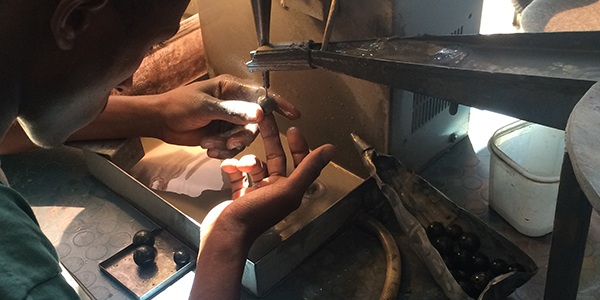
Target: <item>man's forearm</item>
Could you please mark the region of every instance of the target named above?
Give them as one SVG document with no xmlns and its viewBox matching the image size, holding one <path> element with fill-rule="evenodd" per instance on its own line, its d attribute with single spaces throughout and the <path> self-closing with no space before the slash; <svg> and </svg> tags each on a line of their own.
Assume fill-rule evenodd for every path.
<svg viewBox="0 0 600 300">
<path fill-rule="evenodd" d="M 158 131 L 157 124 L 153 118 L 158 118 L 158 110 L 154 106 L 158 96 L 111 96 L 104 111 L 99 116 L 99 117 L 87 126 L 79 130 L 71 135 L 68 141 L 85 140 L 108 139 L 147 136 L 155 137 Z M 17 153 L 30 150 L 36 147 L 27 136 L 19 124 L 16 120 L 0 142 L 0 155 L 7 154 Z"/>
<path fill-rule="evenodd" d="M 71 135 L 68 141 L 83 140 L 108 139 L 135 137 L 139 137 L 156 136 L 157 126 L 156 118 L 158 118 L 160 109 L 156 108 L 155 105 L 159 96 L 111 96 L 104 111 L 90 124 Z"/>
<path fill-rule="evenodd" d="M 35 148 L 35 146 L 27 136 L 17 121 L 14 121 L 12 125 L 0 142 L 0 155 L 17 153 L 26 151 Z"/>
<path fill-rule="evenodd" d="M 238 231 L 218 230 L 217 232 L 213 231 L 206 239 L 202 241 L 201 249 L 197 259 L 197 264 L 194 283 L 190 296 L 190 300 L 217 299 L 222 300 L 231 299 L 240 299 L 241 282 L 246 260 L 251 243 L 244 236 L 244 234 Z"/>
</svg>

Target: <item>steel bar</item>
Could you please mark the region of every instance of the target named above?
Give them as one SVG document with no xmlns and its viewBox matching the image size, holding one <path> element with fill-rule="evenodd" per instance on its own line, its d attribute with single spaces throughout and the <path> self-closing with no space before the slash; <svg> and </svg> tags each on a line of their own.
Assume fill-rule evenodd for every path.
<svg viewBox="0 0 600 300">
<path fill-rule="evenodd" d="M 370 81 L 452 101 L 460 104 L 498 112 L 537 123 L 561 129 L 565 128 L 571 110 L 593 83 L 600 80 L 600 32 L 562 32 L 558 33 L 530 33 L 495 35 L 439 36 L 427 36 L 408 38 L 383 38 L 364 41 L 331 43 L 328 51 L 319 51 L 320 45 L 312 42 L 276 45 L 264 52 L 260 48 L 252 53 L 253 60 L 247 64 L 250 71 L 287 70 L 297 70 L 318 67 Z"/>
<path fill-rule="evenodd" d="M 271 0 L 251 0 L 252 9 L 254 17 L 255 24 L 259 46 L 261 46 L 269 44 L 270 29 L 271 11 Z"/>
<path fill-rule="evenodd" d="M 258 41 L 259 47 L 269 44 L 270 40 L 270 32 L 271 10 L 272 0 L 251 0 L 251 2 L 254 18 Z M 270 75 L 268 71 L 262 71 L 263 79 L 263 85 L 266 91 L 270 86 Z"/>
</svg>

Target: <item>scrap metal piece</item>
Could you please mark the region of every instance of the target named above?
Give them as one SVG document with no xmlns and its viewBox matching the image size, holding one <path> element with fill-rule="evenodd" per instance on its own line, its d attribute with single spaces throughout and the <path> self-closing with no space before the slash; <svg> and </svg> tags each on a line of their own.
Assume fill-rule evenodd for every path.
<svg viewBox="0 0 600 300">
<path fill-rule="evenodd" d="M 440 222 L 446 226 L 450 224 L 459 224 L 465 231 L 477 234 L 481 240 L 481 251 L 491 257 L 507 259 L 508 257 L 524 266 L 525 271 L 515 271 L 496 276 L 487 285 L 477 299 L 488 300 L 495 300 L 504 299 L 536 274 L 539 269 L 534 261 L 523 251 L 479 219 L 456 205 L 442 193 L 421 177 L 406 170 L 398 159 L 392 156 L 379 153 L 356 135 L 352 134 L 352 138 L 366 166 L 392 208 L 397 221 L 403 233 L 408 237 L 409 245 L 425 264 L 430 273 L 449 299 L 458 300 L 466 300 L 471 299 L 461 288 L 452 275 L 441 256 L 429 240 L 424 227 L 433 222 Z"/>
</svg>

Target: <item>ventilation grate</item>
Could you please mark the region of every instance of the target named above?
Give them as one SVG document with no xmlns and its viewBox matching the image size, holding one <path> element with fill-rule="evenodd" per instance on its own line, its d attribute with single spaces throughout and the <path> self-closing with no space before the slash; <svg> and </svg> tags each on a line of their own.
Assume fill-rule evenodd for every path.
<svg viewBox="0 0 600 300">
<path fill-rule="evenodd" d="M 450 106 L 450 102 L 441 99 L 423 95 L 421 94 L 413 94 L 413 110 L 412 119 L 411 132 L 414 132 L 420 128 L 424 125 L 430 120 Z"/>
<path fill-rule="evenodd" d="M 463 33 L 463 26 L 461 26 L 455 30 L 450 34 L 452 35 L 462 35 Z"/>
<path fill-rule="evenodd" d="M 414 132 L 420 128 L 437 115 L 450 106 L 450 102 L 441 99 L 423 95 L 421 94 L 413 94 L 413 110 L 411 132 Z M 460 27 L 454 30 L 450 35 L 462 35 L 464 26 L 460 26 Z"/>
</svg>

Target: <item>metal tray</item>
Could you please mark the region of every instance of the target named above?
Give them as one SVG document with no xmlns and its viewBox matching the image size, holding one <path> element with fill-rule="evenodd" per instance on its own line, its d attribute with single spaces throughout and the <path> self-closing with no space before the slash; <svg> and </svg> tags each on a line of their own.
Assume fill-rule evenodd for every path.
<svg viewBox="0 0 600 300">
<path fill-rule="evenodd" d="M 140 267 L 133 261 L 133 253 L 137 246 L 131 244 L 117 253 L 99 264 L 100 270 L 118 283 L 138 299 L 142 300 L 149 299 L 168 286 L 180 278 L 195 267 L 195 258 L 198 253 L 186 246 L 166 231 L 161 229 L 157 229 L 152 231 L 155 237 L 155 242 L 154 246 L 157 250 L 157 254 L 154 266 Z M 179 250 L 187 251 L 190 255 L 190 262 L 182 266 L 177 266 L 173 259 L 173 253 Z"/>
<path fill-rule="evenodd" d="M 407 170 L 396 157 L 379 153 L 356 135 L 352 136 L 361 155 L 363 161 L 392 207 L 397 220 L 404 233 L 409 238 L 411 247 L 426 265 L 435 280 L 449 299 L 458 300 L 476 299 L 481 300 L 497 300 L 504 299 L 534 276 L 539 268 L 530 256 L 482 221 L 456 205 L 452 201 L 423 178 Z M 468 295 L 461 287 L 450 271 L 440 254 L 433 246 L 427 237 L 425 229 L 433 221 L 441 222 L 445 226 L 452 224 L 458 224 L 467 232 L 477 233 L 481 240 L 481 252 L 486 254 L 491 260 L 500 258 L 510 263 L 519 263 L 524 267 L 524 271 L 514 271 L 494 277 L 480 293 Z"/>
</svg>

